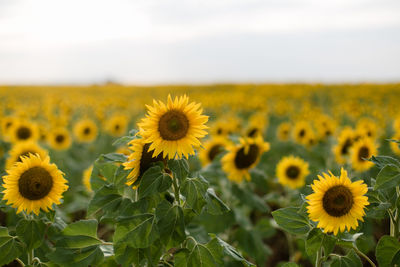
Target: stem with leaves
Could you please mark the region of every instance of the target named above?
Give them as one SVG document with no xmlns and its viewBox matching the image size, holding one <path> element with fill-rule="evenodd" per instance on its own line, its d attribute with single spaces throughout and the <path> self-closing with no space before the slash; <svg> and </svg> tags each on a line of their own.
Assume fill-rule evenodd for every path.
<svg viewBox="0 0 400 267">
<path fill-rule="evenodd" d="M 354 245 L 353 244 L 353 248 L 356 253 L 360 256 L 367 260 L 371 266 L 376 267 L 376 266 L 372 260 L 366 255 L 362 252 Z"/>
</svg>

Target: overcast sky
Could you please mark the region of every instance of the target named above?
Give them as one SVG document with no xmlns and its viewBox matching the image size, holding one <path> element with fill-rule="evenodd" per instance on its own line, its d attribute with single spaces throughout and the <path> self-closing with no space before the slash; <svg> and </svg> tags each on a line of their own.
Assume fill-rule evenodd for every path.
<svg viewBox="0 0 400 267">
<path fill-rule="evenodd" d="M 325 82 L 400 81 L 400 0 L 394 0 L 197 0 L 0 0 L 0 84 L 10 84 L 89 83 L 110 80 L 130 84 L 234 82 L 307 82 L 320 81 Z"/>
</svg>

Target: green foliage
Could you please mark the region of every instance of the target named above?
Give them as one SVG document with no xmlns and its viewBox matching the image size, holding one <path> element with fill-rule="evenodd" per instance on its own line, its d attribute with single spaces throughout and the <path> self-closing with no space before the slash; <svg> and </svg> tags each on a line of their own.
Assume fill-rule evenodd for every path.
<svg viewBox="0 0 400 267">
<path fill-rule="evenodd" d="M 15 239 L 15 237 L 9 235 L 8 230 L 8 229 L 4 227 L 0 227 L 0 252 L 1 250 L 0 257 L 0 265 L 4 265 L 9 263 L 19 256 L 22 252 L 22 247 L 20 243 Z"/>
<path fill-rule="evenodd" d="M 272 215 L 279 226 L 284 230 L 290 233 L 295 234 L 305 234 L 309 232 L 311 228 L 309 221 L 307 217 L 299 213 L 299 208 L 289 207 L 287 208 L 283 208 L 272 212 Z"/>
<path fill-rule="evenodd" d="M 389 266 L 394 266 L 394 264 L 400 264 L 400 243 L 396 238 L 389 236 L 383 236 L 379 241 L 376 248 L 376 257 L 380 266 L 384 267 Z"/>
</svg>

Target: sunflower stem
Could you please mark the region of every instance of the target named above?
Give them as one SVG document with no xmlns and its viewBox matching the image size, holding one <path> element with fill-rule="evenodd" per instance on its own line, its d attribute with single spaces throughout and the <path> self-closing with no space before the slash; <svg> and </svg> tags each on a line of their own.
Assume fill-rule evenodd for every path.
<svg viewBox="0 0 400 267">
<path fill-rule="evenodd" d="M 27 263 L 28 265 L 32 265 L 34 256 L 34 251 L 32 248 L 32 250 L 28 252 L 27 257 Z"/>
<path fill-rule="evenodd" d="M 353 248 L 357 254 L 367 260 L 371 266 L 376 267 L 375 263 L 365 254 L 359 250 L 356 246 L 353 245 Z"/>
<path fill-rule="evenodd" d="M 294 257 L 294 253 L 293 240 L 291 234 L 290 234 L 286 232 L 284 232 L 287 240 L 289 253 L 289 258 L 291 261 Z"/>
<path fill-rule="evenodd" d="M 317 267 L 321 267 L 322 259 L 322 248 L 321 248 L 319 249 L 318 250 L 316 255 L 316 259 L 315 266 Z"/>
<path fill-rule="evenodd" d="M 24 267 L 25 265 L 23 261 L 18 258 L 14 259 L 22 266 Z"/>
<path fill-rule="evenodd" d="M 171 173 L 174 189 L 175 200 L 177 201 L 178 205 L 180 205 L 180 199 L 179 188 L 176 180 L 177 180 L 175 176 L 174 177 L 173 173 Z"/>
</svg>

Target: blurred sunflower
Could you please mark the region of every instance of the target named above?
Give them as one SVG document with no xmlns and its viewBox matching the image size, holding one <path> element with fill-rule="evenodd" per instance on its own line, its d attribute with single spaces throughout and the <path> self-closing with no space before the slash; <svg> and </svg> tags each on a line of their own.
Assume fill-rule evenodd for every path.
<svg viewBox="0 0 400 267">
<path fill-rule="evenodd" d="M 340 177 L 334 176 L 330 171 L 329 174 L 323 173 L 323 177 L 318 175 L 319 180 L 314 180 L 314 182 L 311 186 L 313 190 L 313 193 L 307 196 L 308 204 L 307 209 L 311 220 L 318 222 L 317 228 L 322 228 L 325 232 L 331 232 L 335 235 L 339 232 L 344 232 L 346 228 L 349 231 L 358 227 L 358 220 L 363 221 L 363 216 L 365 215 L 364 208 L 369 204 L 368 199 L 365 195 L 368 190 L 367 185 L 361 180 L 353 182 L 347 177 L 347 172 L 342 167 Z"/>
<path fill-rule="evenodd" d="M 333 135 L 335 131 L 336 127 L 336 121 L 327 115 L 322 114 L 318 116 L 317 117 L 317 118 L 314 123 L 314 124 L 316 128 L 318 139 L 320 139 L 322 140 L 327 138 L 328 137 Z"/>
<path fill-rule="evenodd" d="M 22 161 L 15 164 L 12 168 L 7 170 L 7 175 L 3 177 L 4 196 L 3 199 L 7 200 L 7 204 L 17 209 L 17 213 L 24 211 L 28 213 L 28 214 L 32 212 L 37 215 L 38 215 L 41 209 L 47 213 L 53 204 L 59 204 L 63 193 L 68 189 L 67 180 L 64 179 L 63 174 L 57 167 L 55 164 L 50 164 L 48 155 L 43 159 L 38 155 L 29 154 L 29 157 L 22 157 Z"/>
<path fill-rule="evenodd" d="M 266 114 L 263 112 L 259 112 L 254 114 L 249 118 L 249 123 L 246 129 L 245 130 L 245 136 L 252 138 L 254 138 L 258 136 L 259 135 L 263 136 L 266 126 L 268 122 L 268 118 Z"/>
<path fill-rule="evenodd" d="M 286 122 L 280 123 L 277 129 L 277 136 L 280 141 L 288 141 L 290 136 L 291 127 L 290 123 Z"/>
<path fill-rule="evenodd" d="M 356 131 L 356 136 L 358 136 L 361 138 L 366 137 L 374 139 L 377 137 L 378 133 L 378 127 L 377 125 L 372 119 L 368 118 L 362 118 L 357 122 Z"/>
<path fill-rule="evenodd" d="M 300 144 L 307 145 L 309 141 L 309 137 L 313 134 L 313 129 L 312 129 L 310 124 L 306 121 L 299 121 L 295 123 L 293 131 L 293 137 L 296 142 Z"/>
<path fill-rule="evenodd" d="M 7 117 L 3 117 L 1 120 L 1 132 L 4 137 L 8 138 L 10 130 L 11 129 L 13 125 L 16 120 L 16 118 L 9 116 Z"/>
<path fill-rule="evenodd" d="M 348 160 L 348 159 L 352 145 L 353 145 L 355 133 L 354 132 L 351 128 L 347 127 L 340 132 L 338 139 L 338 144 L 333 147 L 333 151 L 335 156 L 335 160 L 340 164 L 345 164 Z"/>
<path fill-rule="evenodd" d="M 157 157 L 153 157 L 153 153 L 149 150 L 150 148 L 150 143 L 146 143 L 144 139 L 135 139 L 129 142 L 129 149 L 133 151 L 129 156 L 127 162 L 123 163 L 125 170 L 132 170 L 127 177 L 127 184 L 131 186 L 132 184 L 135 189 L 138 185 L 141 177 L 145 171 L 151 167 L 154 163 L 160 161 L 164 161 L 162 156 L 160 153 Z"/>
<path fill-rule="evenodd" d="M 216 137 L 210 140 L 209 140 L 204 143 L 204 149 L 200 150 L 199 154 L 199 158 L 203 166 L 204 166 L 212 162 L 215 158 L 218 155 L 225 150 L 225 149 L 229 144 L 230 143 L 226 138 L 220 137 Z"/>
<path fill-rule="evenodd" d="M 71 145 L 71 137 L 69 131 L 65 128 L 54 128 L 56 129 L 51 130 L 49 134 L 47 139 L 49 144 L 53 149 L 58 150 L 64 150 L 68 149 Z"/>
<path fill-rule="evenodd" d="M 128 123 L 128 119 L 126 116 L 122 115 L 114 115 L 106 122 L 105 129 L 111 136 L 115 137 L 119 137 L 126 133 L 127 131 Z"/>
<path fill-rule="evenodd" d="M 276 174 L 280 183 L 289 187 L 293 189 L 300 188 L 304 186 L 306 177 L 309 174 L 308 163 L 301 158 L 292 156 L 288 156 L 281 159 L 278 164 L 276 170 Z"/>
<path fill-rule="evenodd" d="M 22 162 L 21 157 L 24 157 L 29 155 L 30 154 L 38 154 L 41 158 L 45 158 L 48 154 L 46 150 L 41 147 L 36 143 L 32 141 L 28 141 L 30 142 L 21 142 L 14 144 L 10 150 L 8 151 L 9 156 L 6 161 L 6 169 L 11 169 L 16 162 Z"/>
<path fill-rule="evenodd" d="M 250 175 L 249 170 L 255 167 L 258 163 L 261 156 L 264 152 L 268 151 L 270 147 L 268 143 L 263 141 L 261 137 L 254 138 L 244 138 L 240 139 L 240 144 L 236 146 L 232 145 L 227 148 L 228 152 L 221 160 L 222 164 L 222 168 L 227 174 L 229 179 L 236 182 L 241 182 L 243 179 L 250 180 Z"/>
<path fill-rule="evenodd" d="M 400 155 L 400 145 L 399 143 L 391 142 L 390 141 L 390 146 L 392 150 L 395 154 Z M 400 131 L 396 133 L 395 133 L 393 137 L 391 138 L 398 141 L 400 140 Z"/>
<path fill-rule="evenodd" d="M 373 162 L 366 160 L 370 158 L 371 158 L 372 155 L 376 155 L 377 153 L 377 146 L 372 139 L 368 138 L 363 138 L 353 144 L 351 151 L 351 158 L 350 158 L 353 169 L 361 172 L 370 169 L 374 164 Z"/>
<path fill-rule="evenodd" d="M 35 141 L 39 139 L 39 131 L 37 125 L 31 122 L 24 120 L 18 120 L 13 123 L 13 124 L 9 132 L 9 136 L 11 140 L 13 143 L 31 141 Z"/>
<path fill-rule="evenodd" d="M 97 126 L 95 122 L 89 119 L 84 119 L 79 121 L 75 124 L 73 129 L 74 135 L 76 138 L 78 142 L 84 143 L 88 143 L 92 142 L 97 138 L 98 130 Z"/>
<path fill-rule="evenodd" d="M 93 168 L 93 164 L 83 171 L 83 173 L 82 182 L 85 187 L 88 191 L 88 192 L 92 192 L 92 190 L 90 180 Z"/>
<path fill-rule="evenodd" d="M 138 125 L 141 130 L 141 135 L 146 143 L 150 143 L 149 151 L 154 151 L 152 155 L 156 157 L 162 153 L 164 157 L 171 159 L 175 157 L 180 158 L 194 154 L 194 148 L 199 148 L 201 145 L 200 139 L 208 133 L 204 130 L 208 128 L 205 124 L 208 120 L 208 116 L 202 115 L 201 105 L 194 102 L 188 103 L 189 99 L 187 96 L 175 97 L 174 101 L 169 94 L 167 105 L 160 101 L 153 101 L 153 106 L 147 106 L 148 110 L 148 114 Z"/>
</svg>

